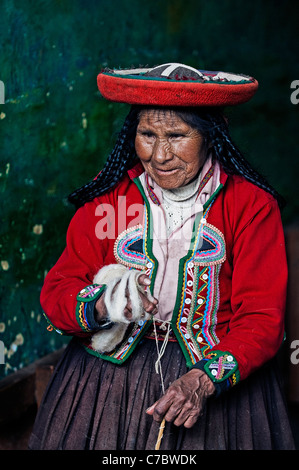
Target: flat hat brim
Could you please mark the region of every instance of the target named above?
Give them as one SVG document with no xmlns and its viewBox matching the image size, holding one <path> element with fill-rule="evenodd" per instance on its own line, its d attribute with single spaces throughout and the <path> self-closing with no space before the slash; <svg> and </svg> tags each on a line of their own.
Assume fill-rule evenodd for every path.
<svg viewBox="0 0 299 470">
<path fill-rule="evenodd" d="M 103 97 L 110 101 L 135 105 L 172 106 L 231 106 L 247 102 L 253 97 L 258 88 L 258 81 L 251 77 L 239 76 L 239 81 L 225 80 L 227 79 L 214 81 L 213 77 L 219 72 L 202 72 L 208 74 L 208 81 L 189 79 L 177 79 L 145 76 L 144 74 L 147 69 L 139 69 L 138 72 L 134 70 L 122 71 L 101 72 L 97 78 L 98 89 Z"/>
</svg>

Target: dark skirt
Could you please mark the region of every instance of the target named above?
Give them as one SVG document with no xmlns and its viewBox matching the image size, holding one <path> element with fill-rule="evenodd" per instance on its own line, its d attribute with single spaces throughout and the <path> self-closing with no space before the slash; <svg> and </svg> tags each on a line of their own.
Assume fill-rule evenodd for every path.
<svg viewBox="0 0 299 470">
<path fill-rule="evenodd" d="M 74 338 L 70 343 L 55 371 L 40 406 L 29 445 L 32 450 L 89 450 L 154 450 L 159 430 L 159 424 L 146 414 L 146 409 L 161 396 L 160 376 L 155 372 L 155 362 L 157 357 L 155 340 L 145 338 L 126 363 L 120 366 L 90 355 Z M 207 402 L 204 413 L 192 428 L 177 427 L 167 422 L 161 444 L 160 450 L 247 450 L 256 449 L 265 450 L 278 449 L 291 450 L 295 447 L 290 427 L 280 380 L 275 367 L 270 363 L 218 398 L 210 398 Z M 177 342 L 169 342 L 162 360 L 162 366 L 165 388 L 176 379 L 187 371 L 183 355 Z"/>
</svg>

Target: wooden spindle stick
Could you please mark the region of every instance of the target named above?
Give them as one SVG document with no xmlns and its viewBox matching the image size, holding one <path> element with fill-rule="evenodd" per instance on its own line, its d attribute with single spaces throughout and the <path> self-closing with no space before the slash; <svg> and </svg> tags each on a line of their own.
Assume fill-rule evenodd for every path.
<svg viewBox="0 0 299 470">
<path fill-rule="evenodd" d="M 159 428 L 159 432 L 155 447 L 155 450 L 159 450 L 160 449 L 161 439 L 162 441 L 165 425 L 165 418 L 164 418 L 161 423 L 161 424 Z"/>
<path fill-rule="evenodd" d="M 164 342 L 162 346 L 161 351 L 159 350 L 157 334 L 156 327 L 155 319 L 153 319 L 155 338 L 158 357 L 156 365 L 157 365 L 157 372 L 161 374 L 160 375 L 162 390 L 164 396 L 165 392 L 163 377 L 161 363 L 161 358 L 164 353 L 167 344 L 170 331 L 170 323 L 166 322 L 168 323 L 168 328 L 167 333 L 164 339 Z M 165 425 L 165 418 L 164 418 L 161 423 L 161 424 L 159 428 L 159 432 L 155 447 L 155 451 L 160 449 L 161 442 L 163 437 Z"/>
</svg>

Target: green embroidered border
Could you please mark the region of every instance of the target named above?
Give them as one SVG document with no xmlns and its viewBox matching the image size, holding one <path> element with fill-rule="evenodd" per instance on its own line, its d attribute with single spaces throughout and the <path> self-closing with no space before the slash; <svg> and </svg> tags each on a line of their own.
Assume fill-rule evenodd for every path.
<svg viewBox="0 0 299 470">
<path fill-rule="evenodd" d="M 144 323 L 142 330 L 139 334 L 141 336 L 139 337 L 134 341 L 132 342 L 132 346 L 129 346 L 127 350 L 124 354 L 122 358 L 120 359 L 114 357 L 116 350 L 109 354 L 113 354 L 113 355 L 97 353 L 97 352 L 91 349 L 90 350 L 87 346 L 83 346 L 87 349 L 87 351 L 94 355 L 103 359 L 119 365 L 123 364 L 136 348 L 138 345 L 141 339 L 144 335 L 152 323 L 152 320 L 149 320 Z M 120 346 L 117 347 L 117 350 L 123 348 L 124 344 L 128 342 L 128 336 L 127 335 L 125 341 L 122 342 Z"/>
<path fill-rule="evenodd" d="M 179 264 L 178 286 L 184 286 L 184 281 L 186 273 L 187 263 L 191 260 L 194 255 L 195 250 L 198 238 L 200 226 L 200 222 L 203 216 L 201 214 L 196 216 L 193 227 L 193 233 L 197 234 L 195 238 L 191 241 L 190 247 L 188 252 L 184 257 L 180 259 Z M 186 360 L 187 367 L 191 367 L 193 364 L 189 354 L 189 349 L 184 340 L 177 326 L 178 318 L 177 314 L 172 316 L 171 322 L 172 328 L 177 339 L 181 347 Z M 174 308 L 173 313 L 178 313 L 182 302 L 182 298 L 184 294 L 184 291 L 178 290 L 175 304 Z"/>
<path fill-rule="evenodd" d="M 80 293 L 84 291 L 89 287 L 98 287 L 94 284 L 90 286 L 87 286 L 80 291 L 77 295 L 77 300 L 75 312 L 76 316 L 76 319 L 78 324 L 83 331 L 89 333 L 93 331 L 88 327 L 88 325 L 84 315 L 84 311 L 85 303 L 95 300 L 100 297 L 101 293 L 102 294 L 106 287 L 105 285 L 97 286 L 99 287 L 95 295 L 88 296 L 85 298 L 80 296 Z"/>
<path fill-rule="evenodd" d="M 76 299 L 80 302 L 87 303 L 93 301 L 99 297 L 103 292 L 105 290 L 106 286 L 105 284 L 92 284 L 87 286 L 80 290 L 80 291 L 77 295 Z M 84 297 L 83 293 L 87 293 Z"/>
<path fill-rule="evenodd" d="M 223 185 L 221 182 L 215 191 L 206 202 L 203 207 L 204 211 L 205 211 L 216 197 L 221 190 L 222 190 L 223 186 Z"/>
<path fill-rule="evenodd" d="M 236 379 L 240 376 L 239 371 L 238 363 L 234 356 L 230 352 L 224 351 L 226 352 L 215 350 L 206 356 L 207 361 L 204 365 L 204 369 L 207 374 L 214 383 L 219 383 L 224 382 L 234 375 L 236 376 Z M 219 361 L 221 358 L 225 358 L 229 356 L 230 356 L 234 359 L 232 361 L 234 365 L 232 369 L 225 373 L 223 377 L 219 379 L 215 378 L 215 377 L 211 372 L 210 368 L 211 364 L 216 363 L 218 363 L 218 368 L 219 366 Z"/>
<path fill-rule="evenodd" d="M 197 233 L 196 237 L 191 240 L 189 251 L 185 257 L 181 258 L 179 264 L 179 268 L 178 285 L 184 287 L 184 281 L 186 274 L 187 263 L 191 260 L 194 255 L 199 233 L 201 219 L 205 218 L 211 207 L 213 202 L 218 194 L 223 188 L 223 184 L 219 184 L 217 189 L 203 206 L 204 211 L 203 215 L 197 215 L 195 219 L 193 229 L 193 233 Z M 173 317 L 171 320 L 172 327 L 175 335 L 182 349 L 184 355 L 186 359 L 186 363 L 187 367 L 192 367 L 193 365 L 192 359 L 189 352 L 189 348 L 182 336 L 177 326 L 178 320 L 178 315 L 183 298 L 184 292 L 178 290 L 174 309 L 173 312 Z M 198 347 L 200 351 L 200 347 L 198 346 Z"/>
</svg>

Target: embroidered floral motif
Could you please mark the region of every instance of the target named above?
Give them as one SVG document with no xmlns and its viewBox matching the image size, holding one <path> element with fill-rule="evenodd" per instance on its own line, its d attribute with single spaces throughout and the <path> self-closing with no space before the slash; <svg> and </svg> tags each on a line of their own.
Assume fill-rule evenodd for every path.
<svg viewBox="0 0 299 470">
<path fill-rule="evenodd" d="M 219 282 L 219 275 L 222 263 L 225 259 L 226 254 L 224 237 L 220 231 L 211 225 L 202 222 L 197 235 L 198 239 L 195 244 L 198 248 L 185 264 L 184 273 L 184 285 L 179 312 L 175 326 L 180 340 L 183 344 L 188 366 L 191 366 L 205 357 L 209 350 L 218 344 L 219 340 L 216 334 L 217 314 L 220 299 Z M 201 244 L 199 238 L 201 236 L 203 240 Z"/>
<path fill-rule="evenodd" d="M 148 243 L 150 238 L 148 234 L 149 226 L 148 209 L 144 205 L 144 225 L 139 224 L 124 231 L 117 238 L 114 245 L 114 254 L 116 261 L 128 267 L 140 270 L 144 270 L 147 275 L 151 278 L 155 264 L 153 259 L 149 254 Z"/>
<path fill-rule="evenodd" d="M 216 396 L 229 389 L 235 385 L 240 381 L 240 374 L 237 360 L 231 353 L 215 350 L 207 354 L 206 357 L 191 367 L 204 371 L 208 375 L 213 382 L 215 386 L 216 392 Z"/>
<path fill-rule="evenodd" d="M 221 382 L 225 380 L 233 374 L 237 370 L 238 366 L 237 362 L 233 355 L 227 352 L 223 353 L 222 351 L 216 351 L 212 352 L 206 356 L 207 361 L 204 367 L 205 370 L 211 379 L 215 382 Z"/>
<path fill-rule="evenodd" d="M 114 255 L 117 262 L 131 268 L 140 269 L 138 270 L 146 269 L 148 261 L 146 256 L 143 251 L 143 244 L 144 246 L 143 237 L 143 228 L 139 223 L 139 225 L 128 229 L 121 233 L 116 240 L 114 246 Z"/>
<path fill-rule="evenodd" d="M 88 302 L 94 300 L 103 290 L 103 285 L 94 284 L 85 287 L 81 290 L 77 296 L 77 301 Z"/>
<path fill-rule="evenodd" d="M 200 249 L 196 251 L 194 258 L 194 263 L 200 266 L 204 266 L 217 264 L 221 263 L 225 261 L 226 257 L 225 243 L 223 235 L 217 228 L 207 223 L 203 226 L 202 237 L 202 245 Z"/>
<path fill-rule="evenodd" d="M 86 313 L 87 305 L 88 303 L 97 299 L 101 295 L 105 288 L 105 285 L 92 284 L 92 285 L 87 286 L 82 289 L 77 296 L 76 315 L 77 320 L 79 324 L 83 331 L 88 332 L 93 331 L 88 322 Z"/>
</svg>

